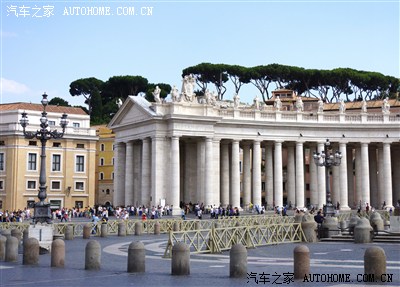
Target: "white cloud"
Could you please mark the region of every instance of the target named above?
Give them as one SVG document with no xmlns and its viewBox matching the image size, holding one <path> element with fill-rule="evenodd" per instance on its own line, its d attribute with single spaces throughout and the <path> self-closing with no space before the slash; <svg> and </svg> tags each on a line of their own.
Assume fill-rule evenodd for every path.
<svg viewBox="0 0 400 287">
<path fill-rule="evenodd" d="M 16 82 L 16 81 L 3 78 L 0 78 L 0 85 L 2 93 L 8 93 L 17 94 L 21 94 L 26 92 L 29 91 L 29 88 L 24 84 Z"/>
</svg>

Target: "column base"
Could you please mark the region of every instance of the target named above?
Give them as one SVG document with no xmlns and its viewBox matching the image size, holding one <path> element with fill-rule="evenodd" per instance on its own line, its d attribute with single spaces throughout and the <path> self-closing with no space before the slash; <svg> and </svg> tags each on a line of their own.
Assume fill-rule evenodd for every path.
<svg viewBox="0 0 400 287">
<path fill-rule="evenodd" d="M 182 214 L 182 209 L 173 207 L 172 210 L 172 216 L 181 216 Z"/>
<path fill-rule="evenodd" d="M 352 209 L 348 206 L 340 206 L 340 209 L 338 210 L 343 211 L 349 211 Z"/>
</svg>

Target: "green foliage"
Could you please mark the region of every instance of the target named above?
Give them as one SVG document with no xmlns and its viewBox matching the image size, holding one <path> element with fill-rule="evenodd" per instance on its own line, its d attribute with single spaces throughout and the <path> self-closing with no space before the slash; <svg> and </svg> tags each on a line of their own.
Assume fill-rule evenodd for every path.
<svg viewBox="0 0 400 287">
<path fill-rule="evenodd" d="M 161 90 L 160 95 L 161 100 L 162 99 L 165 99 L 168 95 L 170 92 L 172 88 L 169 84 L 161 83 L 156 84 L 150 83 L 149 85 L 148 83 L 147 90 L 145 96 L 146 100 L 150 102 L 155 102 L 155 100 L 153 94 L 154 91 L 157 85 Z"/>
<path fill-rule="evenodd" d="M 59 97 L 55 97 L 51 99 L 48 103 L 50 105 L 63 106 L 70 107 L 69 102 Z"/>
</svg>

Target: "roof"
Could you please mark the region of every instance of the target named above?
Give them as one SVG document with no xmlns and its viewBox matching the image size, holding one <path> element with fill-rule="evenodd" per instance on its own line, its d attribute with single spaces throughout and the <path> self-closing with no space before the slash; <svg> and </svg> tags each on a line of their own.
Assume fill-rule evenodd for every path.
<svg viewBox="0 0 400 287">
<path fill-rule="evenodd" d="M 43 111 L 43 106 L 42 104 L 38 104 L 28 103 L 19 102 L 17 103 L 0 104 L 0 111 L 26 110 L 27 111 Z M 51 105 L 47 105 L 46 108 L 46 112 L 63 113 L 70 114 L 87 115 L 87 114 L 82 108 L 78 107 L 71 107 L 61 106 Z"/>
</svg>

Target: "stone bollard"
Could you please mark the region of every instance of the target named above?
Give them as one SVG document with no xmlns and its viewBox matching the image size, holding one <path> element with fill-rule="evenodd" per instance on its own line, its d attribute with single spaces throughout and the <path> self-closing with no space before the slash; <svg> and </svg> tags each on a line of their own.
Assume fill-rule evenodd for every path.
<svg viewBox="0 0 400 287">
<path fill-rule="evenodd" d="M 201 227 L 200 222 L 201 221 L 196 221 L 195 224 L 195 230 L 200 230 L 200 225 Z"/>
<path fill-rule="evenodd" d="M 173 246 L 172 250 L 172 254 L 171 267 L 172 275 L 189 275 L 190 273 L 190 250 L 188 245 L 182 242 L 179 242 Z"/>
<path fill-rule="evenodd" d="M 178 221 L 175 221 L 173 224 L 173 231 L 180 231 L 180 226 Z"/>
<path fill-rule="evenodd" d="M 243 245 L 239 243 L 232 246 L 230 252 L 230 277 L 237 278 L 239 278 L 246 277 L 247 273 L 247 250 L 244 245 Z"/>
<path fill-rule="evenodd" d="M 1 234 L 7 238 L 11 237 L 11 230 L 9 229 L 3 229 L 1 232 Z"/>
<path fill-rule="evenodd" d="M 118 236 L 122 237 L 126 236 L 126 225 L 124 221 L 122 221 L 118 223 Z"/>
<path fill-rule="evenodd" d="M 142 226 L 143 226 L 142 222 L 138 221 L 135 224 L 135 235 L 140 236 L 142 233 Z"/>
<path fill-rule="evenodd" d="M 100 243 L 94 240 L 92 240 L 87 243 L 85 250 L 85 270 L 99 270 L 101 265 L 101 248 Z"/>
<path fill-rule="evenodd" d="M 370 224 L 369 220 L 366 218 L 360 218 L 356 226 L 354 228 L 354 242 L 357 243 L 368 243 L 372 242 L 371 235 L 372 235 L 371 232 L 373 229 Z"/>
<path fill-rule="evenodd" d="M 317 224 L 314 219 L 312 215 L 308 214 L 307 214 L 302 217 L 302 220 L 301 225 L 304 235 L 304 241 L 309 242 L 317 242 L 317 235 L 316 231 L 317 227 Z"/>
<path fill-rule="evenodd" d="M 310 255 L 309 248 L 304 245 L 300 245 L 295 247 L 294 252 L 294 279 L 302 279 L 309 274 L 310 274 Z"/>
<path fill-rule="evenodd" d="M 65 261 L 65 243 L 64 241 L 60 239 L 57 239 L 52 242 L 51 253 L 51 267 L 64 267 Z"/>
<path fill-rule="evenodd" d="M 101 224 L 101 229 L 100 236 L 103 237 L 107 237 L 108 235 L 108 224 L 105 222 Z"/>
<path fill-rule="evenodd" d="M 296 213 L 294 217 L 294 223 L 301 223 L 303 220 L 303 216 L 305 215 L 298 213 Z"/>
<path fill-rule="evenodd" d="M 384 229 L 384 222 L 381 216 L 378 212 L 373 212 L 370 217 L 370 223 L 374 231 L 374 232 L 383 231 Z"/>
<path fill-rule="evenodd" d="M 5 260 L 6 246 L 6 242 L 7 238 L 5 236 L 1 235 L 0 236 L 0 261 L 4 261 Z"/>
<path fill-rule="evenodd" d="M 127 272 L 132 273 L 141 273 L 145 272 L 145 247 L 143 243 L 141 242 L 133 242 L 129 245 L 128 252 L 128 261 Z"/>
<path fill-rule="evenodd" d="M 40 248 L 39 245 L 39 241 L 35 238 L 29 238 L 24 242 L 23 259 L 23 265 L 38 265 L 39 261 L 39 252 Z"/>
<path fill-rule="evenodd" d="M 6 243 L 5 261 L 8 262 L 13 262 L 17 261 L 18 257 L 18 239 L 14 237 L 11 236 L 7 238 Z"/>
<path fill-rule="evenodd" d="M 89 224 L 84 225 L 83 230 L 83 239 L 90 239 L 92 228 L 92 224 L 88 223 Z"/>
<path fill-rule="evenodd" d="M 160 224 L 157 220 L 157 222 L 155 222 L 154 227 L 154 235 L 159 235 L 160 233 Z"/>
<path fill-rule="evenodd" d="M 29 228 L 26 228 L 23 232 L 23 244 L 29 237 Z"/>
<path fill-rule="evenodd" d="M 346 231 L 347 227 L 347 221 L 343 220 L 339 222 L 340 226 L 341 233 L 344 233 Z"/>
<path fill-rule="evenodd" d="M 74 238 L 74 234 L 73 225 L 66 225 L 65 228 L 65 240 L 73 240 Z"/>
<path fill-rule="evenodd" d="M 360 218 L 356 216 L 352 216 L 354 217 L 351 217 L 348 227 L 349 229 L 349 233 L 352 234 L 354 233 L 354 228 L 357 224 Z"/>
<path fill-rule="evenodd" d="M 12 229 L 11 232 L 11 236 L 15 237 L 16 239 L 17 237 L 18 243 L 18 247 L 19 253 L 22 253 L 22 232 L 18 229 Z"/>
<path fill-rule="evenodd" d="M 383 277 L 386 278 L 386 277 L 381 275 L 386 275 L 386 256 L 384 251 L 381 247 L 375 246 L 371 247 L 368 247 L 365 252 L 364 257 L 364 274 L 374 274 L 374 278 L 375 280 L 382 281 Z"/>
<path fill-rule="evenodd" d="M 331 235 L 335 235 L 339 234 L 338 225 L 338 221 L 336 217 L 328 216 L 327 216 L 322 224 L 323 236 L 323 238 L 330 238 L 333 236 Z"/>
</svg>

